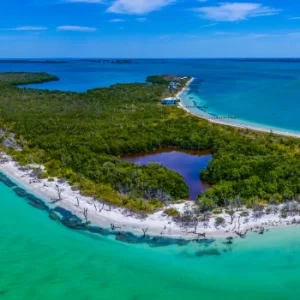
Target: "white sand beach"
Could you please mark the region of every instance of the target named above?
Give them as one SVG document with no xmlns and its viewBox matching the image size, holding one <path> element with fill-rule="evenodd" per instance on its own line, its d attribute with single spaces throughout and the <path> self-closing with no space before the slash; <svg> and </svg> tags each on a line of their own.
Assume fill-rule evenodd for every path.
<svg viewBox="0 0 300 300">
<path fill-rule="evenodd" d="M 184 228 L 178 224 L 162 210 L 150 215 L 145 218 L 141 218 L 134 214 L 121 208 L 111 207 L 91 198 L 82 196 L 79 191 L 73 191 L 67 182 L 62 182 L 57 179 L 51 183 L 46 179 L 37 179 L 32 177 L 30 169 L 25 171 L 5 153 L 0 154 L 5 161 L 0 166 L 0 170 L 19 185 L 42 199 L 52 207 L 59 206 L 65 208 L 84 220 L 83 212 L 85 208 L 89 211 L 87 217 L 90 222 L 103 228 L 110 228 L 112 224 L 124 232 L 131 232 L 137 235 L 143 235 L 143 230 L 147 230 L 147 235 L 191 239 L 196 239 L 199 233 L 204 234 L 208 238 L 235 236 L 237 231 L 243 233 L 248 230 L 256 230 L 258 231 L 279 226 L 296 225 L 300 220 L 299 216 L 290 216 L 283 220 L 278 214 L 264 215 L 258 218 L 253 216 L 251 211 L 244 208 L 236 214 L 233 220 L 230 215 L 224 212 L 217 215 L 211 215 L 207 221 L 199 222 L 195 232 L 195 227 L 188 228 Z M 167 206 L 174 208 L 181 212 L 185 209 L 191 209 L 195 204 L 191 201 L 184 201 L 181 203 Z M 62 200 L 53 204 L 52 200 L 58 198 L 57 187 L 60 189 Z M 216 217 L 222 217 L 225 221 L 222 225 L 216 226 Z M 241 211 L 249 213 L 249 216 L 240 216 Z"/>
<path fill-rule="evenodd" d="M 188 90 L 189 89 L 189 85 L 195 80 L 195 78 L 191 78 L 187 83 L 185 87 L 180 91 L 178 93 L 176 96 L 180 101 L 178 105 L 178 107 L 183 109 L 187 112 L 192 115 L 206 120 L 212 123 L 223 125 L 230 126 L 242 129 L 248 129 L 250 130 L 263 132 L 270 133 L 272 130 L 272 133 L 285 136 L 291 137 L 300 138 L 300 133 L 298 134 L 286 131 L 274 130 L 270 128 L 271 129 L 250 125 L 250 126 L 240 123 L 242 124 L 236 124 L 229 122 L 222 121 L 221 119 L 215 119 L 212 117 L 207 116 L 198 114 L 196 114 L 191 111 L 186 107 L 185 106 L 182 101 L 182 94 Z"/>
</svg>

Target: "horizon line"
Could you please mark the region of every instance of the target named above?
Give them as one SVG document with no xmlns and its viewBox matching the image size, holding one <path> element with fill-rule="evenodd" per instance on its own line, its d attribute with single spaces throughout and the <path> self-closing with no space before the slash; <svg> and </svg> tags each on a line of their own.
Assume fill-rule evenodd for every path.
<svg viewBox="0 0 300 300">
<path fill-rule="evenodd" d="M 168 59 L 300 59 L 300 55 L 299 57 L 277 56 L 257 56 L 249 57 L 245 56 L 245 57 L 241 56 L 239 57 L 231 56 L 233 57 L 227 56 L 229 57 L 0 57 L 0 60 L 27 60 L 32 59 L 36 60 L 45 59 L 75 59 L 79 60 L 90 59 L 117 59 L 121 60 L 121 59 L 125 60 L 132 59 L 155 59 L 159 60 Z"/>
</svg>

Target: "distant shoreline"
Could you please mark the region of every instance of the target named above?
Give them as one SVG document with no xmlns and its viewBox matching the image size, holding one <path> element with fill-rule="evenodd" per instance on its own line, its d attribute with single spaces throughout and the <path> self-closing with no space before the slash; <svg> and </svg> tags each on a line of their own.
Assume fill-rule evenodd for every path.
<svg viewBox="0 0 300 300">
<path fill-rule="evenodd" d="M 196 79 L 192 77 L 181 91 L 180 90 L 176 96 L 176 97 L 180 99 L 180 101 L 178 105 L 178 107 L 184 110 L 188 113 L 196 117 L 207 120 L 209 122 L 221 125 L 229 126 L 241 129 L 249 129 L 249 130 L 262 132 L 269 133 L 271 132 L 278 135 L 283 135 L 289 137 L 300 138 L 300 132 L 299 134 L 293 133 L 286 131 L 274 130 L 271 128 L 269 129 L 260 127 L 252 126 L 253 125 L 248 126 L 245 124 L 236 124 L 228 122 L 224 122 L 207 117 L 203 115 L 199 115 L 191 111 L 186 107 L 185 107 L 183 103 L 182 94 L 188 89 L 189 89 L 190 84 Z"/>
<path fill-rule="evenodd" d="M 17 64 L 21 63 L 28 64 L 64 64 L 68 63 L 67 61 L 53 60 L 22 60 L 18 59 L 14 60 L 9 59 L 5 60 L 6 59 L 0 59 L 0 64 L 5 63 L 10 63 Z"/>
</svg>

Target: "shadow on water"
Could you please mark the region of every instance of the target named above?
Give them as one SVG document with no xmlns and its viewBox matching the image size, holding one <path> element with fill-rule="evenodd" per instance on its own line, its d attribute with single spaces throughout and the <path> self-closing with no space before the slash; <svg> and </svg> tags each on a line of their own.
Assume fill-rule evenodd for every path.
<svg viewBox="0 0 300 300">
<path fill-rule="evenodd" d="M 133 163 L 143 165 L 150 163 L 158 163 L 165 167 L 178 173 L 183 177 L 189 189 L 189 199 L 196 200 L 199 194 L 209 188 L 208 184 L 200 178 L 200 172 L 205 169 L 206 169 L 208 165 L 212 158 L 212 155 L 210 151 L 198 150 L 185 150 L 174 148 L 164 148 L 145 153 L 141 153 L 130 155 L 125 155 L 120 159 Z"/>
<path fill-rule="evenodd" d="M 221 254 L 221 252 L 216 248 L 212 248 L 210 249 L 204 249 L 198 250 L 195 254 L 195 256 L 199 257 L 208 256 L 220 256 Z"/>
</svg>

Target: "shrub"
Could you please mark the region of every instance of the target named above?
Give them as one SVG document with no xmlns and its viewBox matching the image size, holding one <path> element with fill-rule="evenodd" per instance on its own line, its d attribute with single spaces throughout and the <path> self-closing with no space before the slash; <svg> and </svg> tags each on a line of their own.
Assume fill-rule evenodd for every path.
<svg viewBox="0 0 300 300">
<path fill-rule="evenodd" d="M 287 218 L 288 217 L 288 213 L 286 209 L 283 208 L 280 212 L 281 217 L 283 218 Z"/>
<path fill-rule="evenodd" d="M 248 217 L 249 216 L 249 212 L 245 211 L 244 211 L 240 213 L 240 216 L 243 217 Z"/>
<path fill-rule="evenodd" d="M 216 206 L 216 204 L 212 198 L 205 196 L 200 196 L 198 199 L 198 204 L 200 211 L 205 212 L 205 211 L 209 211 L 213 210 Z"/>
<path fill-rule="evenodd" d="M 49 177 L 47 176 L 49 176 L 47 172 L 41 172 L 38 176 L 39 179 L 45 179 Z"/>
<path fill-rule="evenodd" d="M 216 215 L 223 213 L 222 212 L 222 210 L 220 209 L 216 209 L 211 212 Z"/>
<path fill-rule="evenodd" d="M 225 219 L 222 217 L 219 217 L 215 218 L 215 225 L 216 227 L 223 226 L 225 223 Z"/>
<path fill-rule="evenodd" d="M 226 210 L 226 213 L 230 215 L 230 216 L 235 214 L 235 211 L 233 210 Z"/>
<path fill-rule="evenodd" d="M 167 208 L 169 209 L 165 209 L 164 212 L 166 214 L 171 217 L 176 217 L 180 215 L 178 214 L 180 214 L 178 210 L 174 208 Z"/>
</svg>

